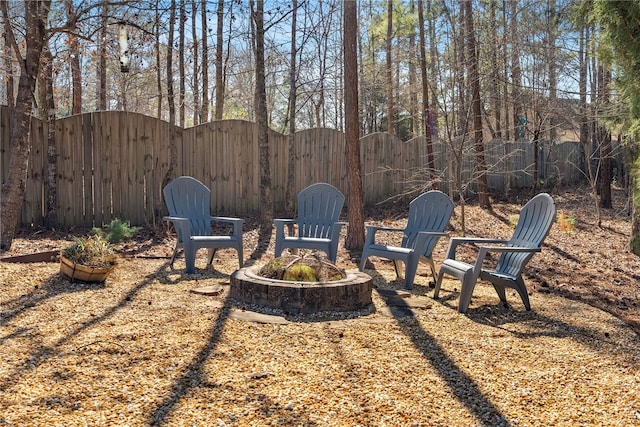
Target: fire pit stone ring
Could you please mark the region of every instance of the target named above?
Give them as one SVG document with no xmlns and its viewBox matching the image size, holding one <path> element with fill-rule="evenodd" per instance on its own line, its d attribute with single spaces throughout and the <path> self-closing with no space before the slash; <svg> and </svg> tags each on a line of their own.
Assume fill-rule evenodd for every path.
<svg viewBox="0 0 640 427">
<path fill-rule="evenodd" d="M 326 311 L 354 311 L 364 309 L 372 305 L 372 278 L 363 272 L 347 270 L 345 278 L 336 281 L 316 282 L 304 282 L 280 280 L 262 277 L 256 274 L 260 267 L 252 266 L 239 269 L 231 275 L 230 288 L 230 297 L 242 303 L 265 307 L 272 309 L 277 309 L 290 314 L 311 314 Z"/>
</svg>

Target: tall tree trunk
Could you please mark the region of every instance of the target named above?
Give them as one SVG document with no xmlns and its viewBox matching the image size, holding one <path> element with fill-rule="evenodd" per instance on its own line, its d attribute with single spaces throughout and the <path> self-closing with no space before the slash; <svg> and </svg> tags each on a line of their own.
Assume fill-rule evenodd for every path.
<svg viewBox="0 0 640 427">
<path fill-rule="evenodd" d="M 358 107 L 358 76 L 357 53 L 357 1 L 345 1 L 344 6 L 344 58 L 345 108 L 346 114 L 345 131 L 348 190 L 348 220 L 349 224 L 345 244 L 346 249 L 362 250 L 364 243 L 364 208 L 360 156 L 359 126 Z"/>
<path fill-rule="evenodd" d="M 30 129 L 33 105 L 32 101 L 40 64 L 40 58 L 44 44 L 47 40 L 46 25 L 50 9 L 51 1 L 39 1 L 33 0 L 24 3 L 26 32 L 26 53 L 23 60 L 19 51 L 15 54 L 20 60 L 21 70 L 15 106 L 12 112 L 12 125 L 10 133 L 11 142 L 9 150 L 9 162 L 7 178 L 1 189 L 0 198 L 0 209 L 2 216 L 0 223 L 0 250 L 9 250 L 11 246 L 19 225 L 20 214 L 24 200 L 30 150 Z M 13 41 L 12 45 L 16 46 L 15 37 L 12 31 L 8 35 Z M 6 4 L 2 5 L 5 16 L 8 16 Z"/>
<path fill-rule="evenodd" d="M 169 156 L 169 163 L 167 171 L 163 181 L 163 187 L 177 177 L 177 166 L 178 160 L 177 145 L 175 136 L 176 128 L 176 117 L 175 100 L 173 82 L 173 47 L 174 39 L 176 8 L 176 0 L 171 0 L 170 9 L 169 34 L 168 34 L 166 67 L 167 83 L 167 97 L 169 113 L 169 131 L 171 135 L 168 142 Z"/>
<path fill-rule="evenodd" d="M 412 30 L 409 39 L 410 60 L 408 66 L 408 73 L 410 93 L 408 98 L 410 98 L 409 105 L 410 128 L 413 138 L 419 134 L 419 120 L 417 120 L 418 112 L 418 98 L 416 88 L 417 83 L 416 62 L 420 56 L 416 54 L 416 37 L 415 30 Z M 411 15 L 415 14 L 415 5 L 414 0 L 410 0 L 410 13 Z"/>
<path fill-rule="evenodd" d="M 478 191 L 479 205 L 486 209 L 490 208 L 487 177 L 487 168 L 484 153 L 482 114 L 480 94 L 480 79 L 474 26 L 473 21 L 472 0 L 465 0 L 465 10 L 469 72 L 469 78 L 471 87 L 472 103 L 473 122 L 478 178 Z"/>
<path fill-rule="evenodd" d="M 77 18 L 72 0 L 65 0 L 67 19 L 67 24 L 69 31 L 67 32 L 69 44 L 69 49 L 71 53 L 70 62 L 70 66 L 72 78 L 72 114 L 80 114 L 82 111 L 82 78 L 80 66 L 80 50 L 79 39 L 76 33 L 77 29 L 76 26 Z"/>
<path fill-rule="evenodd" d="M 167 83 L 167 94 L 169 114 L 169 122 L 172 126 L 176 124 L 175 99 L 173 83 L 174 78 L 173 69 L 173 55 L 174 51 L 173 48 L 175 27 L 174 27 L 176 12 L 176 4 L 175 0 L 171 0 L 170 9 L 169 32 L 168 36 L 167 49 L 166 69 Z M 171 147 L 170 149 L 170 159 L 171 157 Z"/>
<path fill-rule="evenodd" d="M 57 212 L 58 208 L 57 191 L 57 162 L 56 137 L 56 112 L 53 91 L 53 58 L 47 41 L 43 46 L 42 57 L 42 63 L 43 71 L 40 73 L 42 78 L 40 82 L 45 89 L 44 94 L 45 95 L 41 102 L 44 107 L 48 127 L 47 138 L 47 172 L 45 180 L 45 210 L 44 219 L 45 225 L 49 230 L 58 227 L 58 217 Z"/>
<path fill-rule="evenodd" d="M 635 254 L 640 256 L 640 214 L 638 206 L 636 203 L 632 203 L 631 222 L 631 233 L 629 241 L 629 248 L 631 252 Z M 636 188 L 638 184 L 632 183 L 632 188 Z M 633 178 L 631 179 L 635 180 L 638 178 Z"/>
<path fill-rule="evenodd" d="M 556 42 L 558 30 L 558 21 L 555 0 L 548 0 L 549 22 L 548 26 L 549 30 L 549 39 L 548 48 L 549 52 L 548 59 L 549 87 L 549 101 L 548 105 L 549 115 L 549 138 L 552 143 L 557 140 L 557 121 L 556 117 L 557 105 L 557 72 L 558 66 L 556 58 Z"/>
<path fill-rule="evenodd" d="M 599 202 L 600 207 L 605 208 L 612 208 L 611 183 L 611 156 L 612 152 L 611 133 L 603 123 L 598 126 L 598 145 L 600 162 L 598 186 Z M 598 70 L 598 104 L 601 111 L 606 111 L 610 100 L 609 94 L 611 78 L 611 74 L 605 65 L 601 65 Z"/>
<path fill-rule="evenodd" d="M 98 57 L 97 78 L 98 82 L 96 91 L 97 105 L 99 111 L 107 111 L 107 78 L 106 73 L 107 63 L 106 58 L 107 60 L 108 14 L 109 0 L 102 0 L 101 13 L 101 23 L 100 34 L 98 44 Z"/>
<path fill-rule="evenodd" d="M 160 23 L 159 4 L 160 3 L 156 2 L 155 11 L 155 44 L 156 66 L 156 73 L 157 95 L 158 100 L 157 105 L 157 110 L 156 114 L 158 119 L 161 119 L 163 110 L 162 107 L 163 94 L 162 81 L 162 74 L 161 70 L 162 66 L 161 62 L 160 43 Z"/>
<path fill-rule="evenodd" d="M 436 78 L 438 69 L 437 66 L 438 51 L 435 25 L 431 8 L 433 0 L 427 0 L 427 32 L 429 35 L 429 60 L 427 64 L 427 69 L 428 73 L 434 80 L 434 86 L 437 86 Z M 427 119 L 430 131 L 429 132 L 430 137 L 436 134 L 437 112 L 437 101 L 432 89 L 430 98 L 427 91 L 428 106 L 429 107 Z M 431 164 L 435 174 L 435 167 L 432 159 L 430 160 Z M 431 89 L 431 85 L 427 85 L 427 90 Z"/>
<path fill-rule="evenodd" d="M 526 114 L 524 110 L 521 87 L 522 85 L 522 74 L 520 64 L 518 37 L 518 28 L 520 24 L 518 20 L 518 0 L 510 0 L 510 6 L 511 12 L 509 28 L 510 28 L 511 48 L 511 64 L 512 86 L 513 123 L 516 128 L 515 133 L 515 139 L 525 138 L 526 129 Z"/>
<path fill-rule="evenodd" d="M 423 0 L 418 0 L 419 41 L 420 49 L 420 63 L 422 95 L 422 117 L 423 127 L 427 152 L 427 172 L 430 179 L 432 188 L 437 190 L 438 186 L 435 177 L 435 162 L 433 152 L 432 131 L 430 119 L 429 98 L 429 87 L 427 73 L 426 50 L 426 45 L 424 23 L 424 7 Z"/>
<path fill-rule="evenodd" d="M 582 27 L 579 44 L 579 92 L 581 117 L 580 126 L 580 134 L 579 138 L 582 147 L 586 148 L 589 140 L 589 123 L 587 97 L 587 83 L 588 77 L 587 72 L 588 68 L 587 41 L 589 37 L 589 31 L 587 27 Z M 587 171 L 586 164 L 583 170 Z"/>
<path fill-rule="evenodd" d="M 223 29 L 224 7 L 224 0 L 218 0 L 217 13 L 217 31 L 216 54 L 215 64 L 216 70 L 216 76 L 215 78 L 216 92 L 215 120 L 222 120 L 224 107 L 224 96 L 223 65 Z"/>
<path fill-rule="evenodd" d="M 456 101 L 458 114 L 457 115 L 457 123 L 456 136 L 466 135 L 469 130 L 469 117 L 470 105 L 467 94 L 468 90 L 466 86 L 464 68 L 468 66 L 465 49 L 467 42 L 465 39 L 465 28 L 466 24 L 465 17 L 466 13 L 465 0 L 461 0 L 460 4 L 459 23 L 457 36 L 455 37 L 454 50 L 457 61 L 453 71 L 458 92 Z"/>
<path fill-rule="evenodd" d="M 297 54 L 296 40 L 298 1 L 292 0 L 292 22 L 291 26 L 290 75 L 289 82 L 290 86 L 289 91 L 289 124 L 288 147 L 288 161 L 285 200 L 287 212 L 294 212 L 295 176 L 295 143 L 296 119 L 297 81 L 297 68 L 296 64 Z"/>
<path fill-rule="evenodd" d="M 386 75 L 387 97 L 387 104 L 388 108 L 387 115 L 388 122 L 387 131 L 391 135 L 395 134 L 395 121 L 394 112 L 395 108 L 394 104 L 393 87 L 392 47 L 393 32 L 393 0 L 387 0 L 387 22 L 386 45 Z"/>
<path fill-rule="evenodd" d="M 599 201 L 600 207 L 609 209 L 612 208 L 612 200 L 611 183 L 612 179 L 611 172 L 611 160 L 612 150 L 611 133 L 604 126 L 600 126 L 599 131 L 601 168 L 600 172 L 599 188 L 598 192 L 600 196 Z"/>
<path fill-rule="evenodd" d="M 200 118 L 200 123 L 205 123 L 209 121 L 209 100 L 208 89 L 209 83 L 208 68 L 208 41 L 207 10 L 207 0 L 201 0 L 201 5 L 202 45 L 202 98 Z"/>
<path fill-rule="evenodd" d="M 185 95 L 186 91 L 185 76 L 185 22 L 187 18 L 186 13 L 185 0 L 179 0 L 179 15 L 180 13 L 178 31 L 179 31 L 178 38 L 178 59 L 179 63 L 178 67 L 179 79 L 179 92 L 178 97 L 179 119 L 179 124 L 183 129 L 185 125 Z"/>
<path fill-rule="evenodd" d="M 12 59 L 10 55 L 3 55 L 4 59 L 4 67 L 6 79 L 5 81 L 5 85 L 7 97 L 7 106 L 14 107 L 15 103 L 14 84 L 14 68 L 12 63 Z M 9 18 L 5 13 L 6 9 L 2 7 L 2 15 L 4 27 L 3 35 L 4 49 L 8 52 L 11 48 L 11 44 L 9 40 L 9 32 L 11 29 Z"/>
<path fill-rule="evenodd" d="M 198 48 L 199 50 L 199 45 L 197 37 L 197 4 L 196 0 L 192 0 L 192 21 L 193 63 L 193 119 L 194 125 L 200 124 L 199 120 L 200 114 L 200 86 L 199 77 L 200 69 Z"/>
<path fill-rule="evenodd" d="M 380 132 L 378 118 L 378 108 L 376 100 L 378 95 L 377 78 L 367 79 L 367 83 L 362 85 L 367 87 L 363 94 L 363 103 L 364 101 L 363 111 L 365 111 L 365 132 L 368 133 Z M 377 74 L 378 62 L 377 41 L 376 34 L 371 34 L 367 41 L 366 51 L 367 63 L 372 74 Z M 374 13 L 373 8 L 373 0 L 369 0 L 367 6 L 368 16 L 368 20 L 373 20 Z M 363 62 L 363 75 L 365 75 L 366 69 Z"/>
<path fill-rule="evenodd" d="M 274 208 L 273 203 L 270 164 L 269 130 L 268 125 L 268 117 L 266 97 L 265 67 L 264 50 L 264 0 L 257 0 L 255 11 L 253 7 L 253 0 L 251 0 L 252 6 L 252 15 L 255 31 L 254 51 L 256 63 L 256 72 L 255 95 L 254 99 L 258 132 L 258 141 L 260 160 L 260 186 L 261 212 L 261 222 L 264 229 L 271 228 L 272 226 Z"/>
<path fill-rule="evenodd" d="M 491 27 L 490 28 L 491 45 L 493 46 L 491 50 L 491 64 L 492 69 L 491 86 L 491 106 L 494 111 L 495 128 L 494 135 L 495 138 L 502 138 L 502 122 L 501 115 L 502 111 L 501 104 L 501 99 L 499 81 L 501 75 L 500 70 L 500 64 L 498 60 L 498 46 L 499 46 L 497 33 L 496 2 L 491 2 L 489 6 Z"/>
</svg>

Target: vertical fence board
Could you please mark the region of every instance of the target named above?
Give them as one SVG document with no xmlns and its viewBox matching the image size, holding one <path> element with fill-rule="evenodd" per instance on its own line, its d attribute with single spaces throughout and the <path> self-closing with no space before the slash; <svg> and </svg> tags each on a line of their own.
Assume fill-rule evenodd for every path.
<svg viewBox="0 0 640 427">
<path fill-rule="evenodd" d="M 80 115 L 81 121 L 81 139 L 79 142 L 82 148 L 82 163 L 81 167 L 82 173 L 82 196 L 83 203 L 81 215 L 81 221 L 84 227 L 98 226 L 102 225 L 94 222 L 95 215 L 94 210 L 95 203 L 93 179 L 93 162 L 94 154 L 93 139 L 91 134 L 92 128 L 92 114 Z"/>
<path fill-rule="evenodd" d="M 113 205 L 112 191 L 114 183 L 114 178 L 111 166 L 113 163 L 118 161 L 117 151 L 115 145 L 119 143 L 117 140 L 117 114 L 108 114 L 100 113 L 100 117 L 103 121 L 104 143 L 103 148 L 105 153 L 104 160 L 100 165 L 103 172 L 103 220 L 106 224 L 111 220 Z M 95 136 L 100 138 L 100 135 Z"/>
<path fill-rule="evenodd" d="M 73 127 L 70 136 L 70 148 L 71 152 L 72 176 L 69 196 L 72 201 L 70 210 L 71 214 L 70 218 L 73 224 L 82 224 L 84 196 L 83 191 L 83 172 L 82 167 L 84 159 L 84 148 L 82 122 L 82 115 L 73 116 Z"/>
<path fill-rule="evenodd" d="M 33 143 L 31 149 L 27 184 L 26 189 L 25 200 L 29 199 L 27 211 L 23 210 L 24 218 L 33 224 L 39 224 L 43 222 L 44 174 L 46 170 L 46 146 L 48 138 L 46 122 L 38 120 L 31 120 L 31 133 L 36 136 L 37 141 Z"/>
<path fill-rule="evenodd" d="M 71 117 L 63 122 L 64 126 L 56 135 L 60 137 L 59 148 L 59 159 L 57 167 L 59 174 L 57 195 L 61 209 L 59 218 L 62 226 L 69 227 L 75 225 L 72 213 L 72 209 L 74 202 L 72 198 L 74 185 L 73 180 L 74 161 L 73 156 L 73 137 L 75 117 Z"/>
<path fill-rule="evenodd" d="M 154 121 L 141 119 L 141 123 L 144 129 L 144 133 L 141 139 L 138 149 L 138 155 L 142 157 L 142 166 L 143 170 L 141 178 L 144 189 L 143 195 L 144 199 L 143 213 L 144 217 L 144 224 L 156 225 L 154 197 L 154 184 L 152 175 L 154 150 L 153 143 L 155 136 L 156 127 Z"/>
<path fill-rule="evenodd" d="M 94 221 L 96 225 L 101 225 L 105 219 L 103 214 L 105 193 L 104 192 L 104 172 L 101 164 L 106 161 L 105 145 L 105 137 L 99 138 L 98 135 L 101 135 L 103 130 L 103 123 L 100 117 L 99 113 L 90 113 L 91 121 L 91 144 L 93 148 L 92 166 L 93 178 L 92 182 L 93 188 L 93 203 Z"/>
<path fill-rule="evenodd" d="M 135 206 L 135 211 L 133 217 L 122 218 L 138 224 L 142 224 L 146 223 L 145 212 L 146 205 L 145 196 L 145 140 L 147 139 L 146 130 L 144 123 L 144 116 L 138 113 L 134 114 L 135 125 L 135 132 L 133 140 L 132 155 L 130 162 L 134 165 L 133 170 L 133 175 L 131 183 L 132 187 L 133 199 Z"/>
</svg>

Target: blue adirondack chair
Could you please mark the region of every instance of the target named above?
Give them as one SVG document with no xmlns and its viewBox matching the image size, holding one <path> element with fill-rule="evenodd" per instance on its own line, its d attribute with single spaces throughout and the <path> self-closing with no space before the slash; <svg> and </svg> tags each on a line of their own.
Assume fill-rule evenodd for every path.
<svg viewBox="0 0 640 427">
<path fill-rule="evenodd" d="M 467 311 L 476 282 L 480 278 L 490 282 L 493 286 L 503 304 L 507 305 L 505 288 L 514 288 L 520 296 L 526 309 L 530 311 L 530 303 L 526 287 L 522 275 L 523 269 L 536 252 L 540 252 L 542 243 L 548 234 L 555 218 L 556 209 L 552 197 L 544 192 L 532 198 L 522 209 L 512 237 L 508 240 L 485 238 L 451 238 L 447 258 L 441 266 L 435 288 L 434 299 L 438 296 L 444 274 L 455 277 L 462 282 L 458 306 L 458 311 L 462 313 Z M 474 264 L 469 264 L 455 259 L 457 246 L 465 243 L 479 245 L 479 251 Z M 485 257 L 492 252 L 500 253 L 500 257 L 495 265 L 495 270 L 484 266 Z"/>
<path fill-rule="evenodd" d="M 184 249 L 186 268 L 186 273 L 195 273 L 195 258 L 197 250 L 203 248 L 208 248 L 208 262 L 207 266 L 211 265 L 216 250 L 220 248 L 233 248 L 237 250 L 240 269 L 243 265 L 242 231 L 244 220 L 237 218 L 210 216 L 210 190 L 202 183 L 193 177 L 183 176 L 177 178 L 164 187 L 163 192 L 169 215 L 162 219 L 173 223 L 177 233 L 177 241 L 170 263 L 172 267 L 179 247 Z M 212 222 L 231 223 L 232 229 L 230 235 L 212 235 Z"/>
<path fill-rule="evenodd" d="M 404 229 L 366 225 L 366 237 L 360 264 L 360 272 L 364 269 L 367 259 L 371 256 L 377 256 L 393 260 L 396 274 L 398 278 L 404 277 L 400 268 L 400 261 L 404 262 L 405 268 L 404 276 L 405 280 L 404 288 L 412 289 L 418 265 L 420 261 L 426 262 L 430 267 L 432 276 L 435 282 L 436 276 L 432 255 L 433 249 L 440 238 L 446 235 L 445 230 L 454 209 L 454 204 L 447 195 L 437 190 L 431 190 L 420 195 L 410 202 L 407 224 Z M 393 246 L 378 244 L 375 237 L 378 231 L 391 232 L 403 232 L 403 237 L 400 246 Z"/>
<path fill-rule="evenodd" d="M 317 183 L 309 186 L 301 191 L 297 196 L 297 219 L 274 219 L 276 231 L 275 238 L 275 256 L 279 258 L 285 248 L 294 249 L 307 249 L 324 251 L 330 261 L 335 262 L 337 257 L 338 244 L 341 227 L 347 223 L 339 220 L 345 197 L 338 189 L 328 183 Z M 297 234 L 285 235 L 285 225 L 296 224 Z"/>
</svg>

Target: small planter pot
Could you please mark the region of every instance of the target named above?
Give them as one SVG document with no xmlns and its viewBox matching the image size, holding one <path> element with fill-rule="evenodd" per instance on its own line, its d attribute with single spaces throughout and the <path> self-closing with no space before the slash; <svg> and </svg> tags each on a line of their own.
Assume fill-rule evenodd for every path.
<svg viewBox="0 0 640 427">
<path fill-rule="evenodd" d="M 104 282 L 115 267 L 115 264 L 107 267 L 91 267 L 75 263 L 72 261 L 61 255 L 60 258 L 61 263 L 60 266 L 60 271 L 66 276 L 72 279 L 88 282 Z"/>
</svg>

